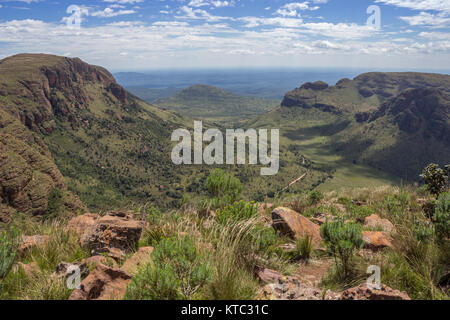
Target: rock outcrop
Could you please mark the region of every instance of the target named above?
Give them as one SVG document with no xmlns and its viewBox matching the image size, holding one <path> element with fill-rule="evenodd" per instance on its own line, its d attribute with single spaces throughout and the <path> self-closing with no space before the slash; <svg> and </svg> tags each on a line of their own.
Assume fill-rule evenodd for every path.
<svg viewBox="0 0 450 320">
<path fill-rule="evenodd" d="M 381 286 L 379 289 L 373 289 L 368 287 L 367 284 L 362 284 L 360 286 L 346 290 L 340 293 L 332 293 L 327 296 L 327 300 L 411 300 L 407 293 L 395 290 L 383 284 Z"/>
<path fill-rule="evenodd" d="M 378 216 L 379 215 L 373 214 L 368 217 L 366 217 L 364 223 L 364 227 L 374 229 L 380 229 L 385 232 L 394 233 L 396 230 L 393 224 L 387 219 L 383 219 Z"/>
<path fill-rule="evenodd" d="M 100 264 L 81 282 L 80 288 L 73 291 L 68 300 L 118 300 L 122 299 L 126 291 L 127 286 L 131 280 L 131 275 L 120 269 L 111 268 L 104 265 Z"/>
<path fill-rule="evenodd" d="M 275 229 L 279 231 L 283 234 L 292 238 L 298 239 L 307 236 L 311 237 L 314 243 L 317 245 L 320 243 L 321 239 L 320 231 L 320 227 L 309 220 L 300 214 L 288 208 L 283 207 L 279 207 L 274 209 L 272 213 L 272 222 Z"/>
<path fill-rule="evenodd" d="M 362 240 L 363 238 L 365 248 L 372 249 L 370 250 L 377 251 L 386 247 L 393 248 L 392 239 L 390 233 L 382 231 L 363 231 L 362 234 Z"/>
<path fill-rule="evenodd" d="M 123 212 L 111 212 L 95 221 L 95 223 L 88 227 L 82 235 L 80 239 L 81 244 L 90 250 L 92 255 L 99 255 L 106 254 L 116 259 L 123 259 L 126 253 L 132 252 L 136 248 L 144 226 L 144 222 L 135 220 L 129 215 Z"/>
</svg>

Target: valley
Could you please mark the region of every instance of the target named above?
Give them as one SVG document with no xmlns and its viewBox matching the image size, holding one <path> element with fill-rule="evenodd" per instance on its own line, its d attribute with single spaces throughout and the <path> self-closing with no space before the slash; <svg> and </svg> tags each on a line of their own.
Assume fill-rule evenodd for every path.
<svg viewBox="0 0 450 320">
<path fill-rule="evenodd" d="M 448 299 L 448 186 L 450 150 L 450 75 L 411 73 L 367 73 L 329 85 L 323 81 L 307 82 L 288 92 L 280 101 L 240 95 L 207 85 L 196 85 L 183 89 L 127 92 L 105 68 L 88 64 L 79 59 L 40 54 L 20 54 L 0 60 L 0 243 L 8 263 L 0 275 L 0 299 L 140 300 L 179 299 L 196 300 L 273 299 L 277 300 L 416 299 Z M 261 176 L 262 164 L 180 165 L 171 160 L 171 150 L 178 142 L 170 140 L 176 129 L 187 129 L 189 134 L 203 136 L 194 130 L 195 120 L 202 120 L 204 129 L 280 129 L 279 170 L 275 175 Z M 367 266 L 380 266 L 382 286 L 375 291 L 364 285 Z M 83 270 L 82 285 L 79 289 L 66 287 L 65 281 L 74 267 Z M 160 288 L 160 272 L 168 288 Z M 346 250 L 336 250 L 345 241 Z"/>
</svg>

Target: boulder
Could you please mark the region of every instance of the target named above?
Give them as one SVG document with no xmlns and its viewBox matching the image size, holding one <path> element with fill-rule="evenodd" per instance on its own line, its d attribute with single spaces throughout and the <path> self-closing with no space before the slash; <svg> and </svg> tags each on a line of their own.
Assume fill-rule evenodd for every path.
<svg viewBox="0 0 450 320">
<path fill-rule="evenodd" d="M 278 281 L 278 279 L 282 278 L 284 276 L 278 272 L 277 271 L 265 268 L 258 267 L 255 269 L 255 273 L 257 277 L 261 282 L 266 283 L 274 283 Z"/>
<path fill-rule="evenodd" d="M 90 227 L 94 225 L 100 217 L 99 215 L 95 214 L 88 214 L 90 213 L 78 216 L 77 216 L 73 218 L 68 222 L 67 229 L 75 233 L 80 236 L 82 236 L 85 231 Z"/>
<path fill-rule="evenodd" d="M 151 254 L 155 248 L 151 247 L 141 247 L 134 255 L 125 262 L 121 268 L 121 270 L 122 270 L 132 275 L 134 275 L 138 272 L 139 268 L 143 266 L 151 261 Z"/>
<path fill-rule="evenodd" d="M 28 278 L 32 278 L 41 271 L 37 263 L 33 261 L 27 264 L 20 262 L 16 265 L 15 265 L 12 270 L 15 274 L 16 273 L 20 270 L 18 269 L 23 269 L 23 270 L 25 274 Z"/>
<path fill-rule="evenodd" d="M 321 240 L 320 230 L 319 226 L 315 224 L 305 217 L 298 213 L 290 209 L 283 207 L 279 207 L 274 209 L 272 213 L 272 219 L 273 227 L 278 230 L 283 234 L 296 239 L 304 237 L 307 235 L 310 236 L 315 244 L 319 244 Z"/>
<path fill-rule="evenodd" d="M 80 239 L 81 244 L 82 246 L 90 249 L 92 255 L 101 255 L 105 253 L 116 259 L 122 259 L 126 254 L 134 251 L 136 247 L 144 226 L 144 222 L 140 221 L 134 220 L 132 216 L 122 212 L 112 212 L 99 219 L 84 232 Z"/>
<path fill-rule="evenodd" d="M 66 279 L 70 276 L 74 274 L 76 269 L 79 269 L 81 278 L 82 278 L 86 277 L 89 273 L 89 269 L 87 264 L 85 263 L 77 263 L 79 262 L 72 263 L 62 262 L 57 265 L 55 272 L 51 275 L 52 280 L 53 279 L 59 279 L 63 278 Z"/>
<path fill-rule="evenodd" d="M 277 278 L 276 282 L 269 284 L 262 288 L 255 298 L 255 300 L 322 300 L 322 294 L 321 290 L 313 286 L 306 284 L 302 282 L 298 279 L 293 277 L 283 277 L 281 278 Z"/>
<path fill-rule="evenodd" d="M 387 219 L 383 219 L 378 216 L 379 215 L 373 214 L 368 217 L 365 218 L 364 222 L 364 226 L 368 228 L 375 229 L 380 229 L 385 232 L 394 233 L 396 230 L 393 224 Z"/>
<path fill-rule="evenodd" d="M 365 248 L 375 251 L 388 247 L 393 248 L 391 235 L 387 232 L 381 231 L 363 231 L 362 234 L 362 240 L 363 238 Z"/>
<path fill-rule="evenodd" d="M 360 286 L 346 290 L 340 293 L 331 294 L 327 296 L 327 300 L 411 300 L 407 293 L 395 290 L 383 284 L 381 286 L 379 289 L 372 289 L 368 288 L 367 284 L 362 284 Z"/>
<path fill-rule="evenodd" d="M 131 275 L 120 269 L 112 268 L 100 264 L 80 283 L 80 288 L 73 291 L 68 300 L 117 300 L 122 299 L 126 291 L 127 286 L 131 280 Z"/>
<path fill-rule="evenodd" d="M 86 263 L 87 264 L 89 268 L 94 268 L 98 265 L 101 264 L 114 268 L 118 268 L 118 266 L 117 262 L 113 259 L 108 257 L 97 255 L 96 255 L 83 260 L 82 263 Z"/>
<path fill-rule="evenodd" d="M 314 213 L 313 218 L 311 218 L 312 221 L 320 226 L 320 225 L 324 224 L 327 220 L 330 221 L 332 221 L 334 218 L 334 216 L 325 213 L 317 212 L 318 213 Z"/>
<path fill-rule="evenodd" d="M 45 235 L 35 235 L 31 236 L 22 236 L 22 238 L 21 242 L 19 246 L 19 254 L 22 254 L 28 251 L 33 248 L 37 247 L 41 247 L 45 246 L 48 242 L 49 240 L 49 236 Z"/>
</svg>

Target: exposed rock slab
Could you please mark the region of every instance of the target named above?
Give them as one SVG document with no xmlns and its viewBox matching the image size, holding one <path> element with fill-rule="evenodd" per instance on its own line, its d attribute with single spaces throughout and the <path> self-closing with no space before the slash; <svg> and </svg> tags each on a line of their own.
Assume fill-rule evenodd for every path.
<svg viewBox="0 0 450 320">
<path fill-rule="evenodd" d="M 283 207 L 279 207 L 274 209 L 272 213 L 272 219 L 273 227 L 278 230 L 283 234 L 288 236 L 292 238 L 298 239 L 306 236 L 310 236 L 316 245 L 320 243 L 321 239 L 320 230 L 319 226 L 315 224 L 305 217 L 291 209 Z"/>
<path fill-rule="evenodd" d="M 131 275 L 120 269 L 111 268 L 104 265 L 100 264 L 81 282 L 80 289 L 74 290 L 68 300 L 117 300 L 122 299 L 126 291 L 127 286 L 131 280 Z"/>
</svg>

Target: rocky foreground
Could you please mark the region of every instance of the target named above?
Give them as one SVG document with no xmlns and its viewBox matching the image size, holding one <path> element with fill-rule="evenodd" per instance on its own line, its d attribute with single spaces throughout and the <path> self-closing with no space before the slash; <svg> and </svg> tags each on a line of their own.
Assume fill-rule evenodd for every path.
<svg viewBox="0 0 450 320">
<path fill-rule="evenodd" d="M 123 299 L 128 286 L 141 267 L 151 263 L 153 248 L 149 246 L 137 248 L 144 229 L 149 226 L 147 222 L 135 219 L 132 215 L 125 212 L 110 212 L 103 216 L 95 214 L 86 214 L 74 217 L 67 223 L 66 230 L 78 236 L 80 244 L 90 252 L 91 256 L 79 262 L 61 261 L 51 279 L 73 279 L 74 272 L 78 270 L 82 279 L 80 286 L 71 293 L 69 300 L 102 300 Z M 330 266 L 326 261 L 313 261 L 295 276 L 285 276 L 277 271 L 262 267 L 255 267 L 255 276 L 259 279 L 261 287 L 254 299 L 259 300 L 411 300 L 407 294 L 384 285 L 377 289 L 371 289 L 365 284 L 340 292 L 325 291 L 317 286 Z M 318 215 L 310 220 L 291 209 L 284 207 L 277 207 L 272 212 L 271 225 L 285 235 L 294 239 L 307 235 L 311 236 L 315 247 L 321 250 L 322 242 L 319 227 L 327 219 L 333 219 L 332 216 L 325 217 Z M 366 247 L 359 254 L 370 254 L 386 247 L 393 247 L 391 234 L 396 232 L 395 228 L 389 220 L 383 219 L 376 215 L 371 215 L 364 220 L 363 224 L 384 231 L 365 231 L 363 238 Z M 48 236 L 35 235 L 33 236 L 23 236 L 20 250 L 22 254 L 36 247 L 47 246 Z M 15 272 L 21 267 L 31 279 L 40 268 L 33 262 L 28 264 L 19 263 L 14 267 Z M 259 210 L 267 210 L 272 205 L 262 205 Z M 184 232 L 179 232 L 180 237 L 186 236 Z M 289 245 L 284 249 L 289 251 Z"/>
</svg>

